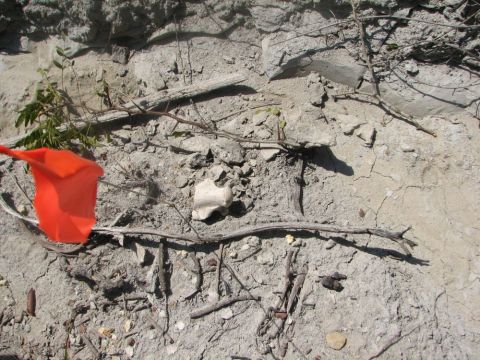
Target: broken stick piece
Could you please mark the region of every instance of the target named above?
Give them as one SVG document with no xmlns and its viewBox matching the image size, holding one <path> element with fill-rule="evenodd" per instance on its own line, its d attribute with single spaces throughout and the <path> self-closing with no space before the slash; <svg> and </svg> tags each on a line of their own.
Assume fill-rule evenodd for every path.
<svg viewBox="0 0 480 360">
<path fill-rule="evenodd" d="M 135 99 L 121 106 L 126 109 L 125 111 L 115 110 L 108 111 L 92 119 L 88 118 L 82 118 L 73 122 L 76 128 L 81 129 L 87 126 L 99 126 L 130 117 L 128 110 L 138 110 L 140 108 L 144 110 L 151 110 L 178 100 L 187 99 L 214 91 L 219 89 L 237 84 L 246 80 L 246 76 L 240 73 L 234 73 L 228 74 L 187 86 L 163 90 L 141 98 Z M 7 147 L 15 147 L 16 143 L 30 135 L 30 131 L 25 134 L 4 140 L 0 140 L 0 143 Z M 66 131 L 66 126 L 59 126 L 58 131 Z"/>
<path fill-rule="evenodd" d="M 259 296 L 255 296 L 248 294 L 242 295 L 236 297 L 232 297 L 221 300 L 214 304 L 195 311 L 190 314 L 190 318 L 193 319 L 199 318 L 206 315 L 218 310 L 224 307 L 240 301 L 253 300 L 258 301 L 261 299 Z"/>
</svg>

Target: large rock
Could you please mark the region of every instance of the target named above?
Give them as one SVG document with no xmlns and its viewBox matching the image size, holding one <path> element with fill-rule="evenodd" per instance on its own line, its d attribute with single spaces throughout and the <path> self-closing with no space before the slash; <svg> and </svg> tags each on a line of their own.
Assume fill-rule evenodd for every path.
<svg viewBox="0 0 480 360">
<path fill-rule="evenodd" d="M 228 214 L 228 209 L 233 201 L 233 194 L 231 189 L 229 186 L 221 187 L 216 186 L 213 180 L 209 179 L 206 179 L 195 186 L 194 201 L 193 205 L 192 218 L 194 220 L 204 220 L 211 216 L 213 212 L 217 211 L 224 215 Z"/>
<path fill-rule="evenodd" d="M 286 137 L 299 143 L 308 148 L 324 146 L 334 146 L 336 143 L 335 133 L 331 126 L 325 122 L 321 110 L 314 106 L 306 103 L 301 110 L 297 108 L 292 109 L 285 112 L 286 124 L 284 130 Z"/>
<path fill-rule="evenodd" d="M 211 147 L 211 150 L 214 156 L 220 160 L 228 165 L 241 165 L 244 161 L 245 151 L 243 147 L 237 142 L 229 139 L 221 138 L 214 141 Z"/>
<path fill-rule="evenodd" d="M 112 0 L 108 1 L 96 0 L 31 0 L 25 2 L 23 9 L 26 20 L 34 26 L 30 29 L 39 33 L 55 34 L 66 33 L 69 38 L 75 41 L 87 43 L 97 40 L 113 40 L 117 38 L 133 38 L 143 36 L 155 28 L 162 26 L 178 5 L 179 1 L 175 0 L 134 0 L 130 1 Z"/>
<path fill-rule="evenodd" d="M 354 60 L 342 50 L 329 51 L 327 55 L 328 45 L 320 38 L 308 36 L 298 36 L 298 32 L 291 32 L 287 33 L 278 33 L 270 35 L 264 38 L 262 42 L 262 51 L 263 69 L 266 75 L 271 79 L 279 76 L 288 70 L 293 71 L 300 69 L 303 71 L 315 71 L 326 78 L 355 88 L 358 87 L 366 70 L 365 66 L 356 64 Z M 326 53 L 323 57 L 317 57 L 312 59 L 312 55 L 317 53 Z"/>
</svg>

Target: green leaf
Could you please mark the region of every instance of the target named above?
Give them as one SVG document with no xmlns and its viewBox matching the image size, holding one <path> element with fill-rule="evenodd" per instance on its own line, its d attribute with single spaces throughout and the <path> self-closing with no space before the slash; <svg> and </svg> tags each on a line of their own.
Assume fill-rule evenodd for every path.
<svg viewBox="0 0 480 360">
<path fill-rule="evenodd" d="M 281 119 L 279 122 L 279 125 L 280 129 L 284 129 L 286 127 L 287 123 L 285 119 Z"/>
<path fill-rule="evenodd" d="M 188 137 L 192 136 L 191 131 L 175 131 L 170 135 L 176 138 L 183 137 Z"/>
<path fill-rule="evenodd" d="M 59 48 L 61 47 L 56 47 L 56 51 L 58 55 L 62 57 L 66 57 L 64 50 L 65 49 Z"/>
<path fill-rule="evenodd" d="M 63 70 L 64 69 L 63 65 L 58 62 L 59 61 L 53 60 L 53 64 L 58 68 Z"/>
<path fill-rule="evenodd" d="M 271 107 L 273 108 L 268 108 L 267 111 L 276 116 L 279 116 L 281 113 L 280 109 L 276 107 Z"/>
<path fill-rule="evenodd" d="M 391 44 L 387 44 L 387 50 L 391 51 L 394 50 L 398 49 L 399 48 L 398 44 L 394 43 L 389 43 Z"/>
</svg>

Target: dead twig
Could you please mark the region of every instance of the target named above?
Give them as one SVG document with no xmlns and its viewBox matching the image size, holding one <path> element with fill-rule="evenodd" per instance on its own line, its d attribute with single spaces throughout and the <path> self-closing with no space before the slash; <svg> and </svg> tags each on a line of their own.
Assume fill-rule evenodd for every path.
<svg viewBox="0 0 480 360">
<path fill-rule="evenodd" d="M 171 113 L 151 110 L 138 110 L 134 111 L 123 107 L 112 108 L 118 111 L 123 111 L 129 114 L 127 116 L 143 115 L 166 116 L 182 124 L 189 125 L 204 131 L 213 136 L 231 139 L 240 143 L 265 144 L 275 145 L 293 149 L 300 149 L 304 147 L 304 145 L 298 142 L 288 139 L 266 140 L 255 138 L 247 138 L 237 134 L 226 131 L 216 130 L 214 128 L 207 124 L 185 119 Z"/>
<path fill-rule="evenodd" d="M 287 296 L 288 291 L 291 286 L 292 274 L 291 264 L 293 255 L 295 251 L 294 250 L 290 250 L 287 255 L 285 262 L 285 274 L 283 282 L 283 289 L 277 302 L 273 310 L 280 310 Z M 267 332 L 269 323 L 272 319 L 272 309 L 268 310 L 270 311 L 265 312 L 263 318 L 260 322 L 257 328 L 257 335 L 263 335 Z M 279 325 L 279 332 L 281 329 Z"/>
<path fill-rule="evenodd" d="M 419 326 L 416 326 L 406 334 L 402 335 L 400 331 L 391 338 L 377 353 L 369 357 L 368 360 L 372 360 L 378 358 L 390 348 L 394 345 L 396 344 L 404 338 L 414 332 Z"/>
<path fill-rule="evenodd" d="M 193 225 L 191 223 L 181 212 L 177 206 L 173 203 L 167 200 L 163 199 L 159 199 L 155 197 L 130 189 L 127 187 L 121 185 L 115 184 L 103 179 L 99 179 L 99 182 L 106 184 L 104 185 L 110 186 L 129 192 L 146 198 L 151 200 L 160 202 L 174 209 L 183 221 L 194 233 L 198 235 L 197 231 Z"/>
<path fill-rule="evenodd" d="M 411 226 L 401 231 L 395 231 L 379 228 L 338 226 L 340 225 L 304 221 L 300 222 L 277 222 L 258 224 L 251 226 L 244 226 L 237 230 L 231 231 L 227 234 L 201 234 L 197 237 L 189 234 L 181 234 L 169 233 L 162 231 L 145 227 L 144 228 L 105 227 L 99 226 L 95 227 L 91 230 L 98 233 L 152 235 L 171 240 L 182 241 L 200 244 L 226 242 L 252 235 L 260 234 L 273 231 L 304 231 L 343 234 L 362 235 L 373 235 L 393 241 L 399 244 L 406 253 L 407 257 L 412 255 L 406 246 L 413 247 L 418 244 L 404 237 L 405 233 L 411 229 Z M 3 199 L 4 194 L 0 194 L 0 206 L 4 211 L 13 216 L 21 219 L 33 225 L 38 225 L 38 221 L 27 217 L 20 214 L 9 206 Z"/>
<path fill-rule="evenodd" d="M 167 295 L 167 291 L 168 291 L 166 278 L 165 273 L 165 244 L 163 240 L 162 239 L 159 243 L 158 252 L 158 277 L 160 289 L 162 293 L 162 294 L 166 299 Z"/>
<path fill-rule="evenodd" d="M 223 255 L 224 245 L 222 242 L 220 245 L 218 259 L 216 269 L 216 281 L 215 290 L 218 296 L 220 297 L 220 291 L 221 273 L 221 269 L 223 261 Z"/>
<path fill-rule="evenodd" d="M 191 270 L 195 275 L 196 277 L 195 290 L 190 294 L 184 297 L 184 300 L 187 300 L 193 298 L 196 294 L 200 292 L 201 290 L 203 279 L 203 275 L 201 266 L 200 262 L 196 256 L 192 251 L 190 254 L 190 258 L 192 259 L 194 266 L 193 272 L 192 270 Z"/>
<path fill-rule="evenodd" d="M 291 178 L 290 183 L 289 200 L 293 207 L 294 217 L 295 215 L 296 220 L 300 220 L 304 217 L 302 203 L 302 191 L 303 179 L 304 163 L 303 156 L 301 153 L 295 160 L 295 166 L 293 171 L 293 175 Z"/>
<path fill-rule="evenodd" d="M 255 296 L 248 294 L 243 294 L 245 295 L 240 295 L 236 297 L 232 297 L 221 300 L 216 303 L 211 305 L 195 311 L 190 314 L 190 318 L 193 319 L 199 318 L 209 314 L 222 308 L 230 305 L 240 301 L 245 301 L 249 300 L 260 301 L 261 298 L 259 296 Z"/>
<path fill-rule="evenodd" d="M 294 282 L 288 301 L 286 309 L 286 313 L 289 314 L 291 311 L 294 303 L 297 299 L 301 289 L 303 286 L 306 276 L 306 272 L 301 272 L 303 273 L 298 274 Z"/>
<path fill-rule="evenodd" d="M 355 22 L 359 31 L 363 54 L 368 68 L 370 73 L 374 91 L 376 96 L 380 96 L 380 91 L 376 75 L 373 68 L 371 54 L 368 50 L 367 45 L 367 41 L 363 23 L 357 16 L 357 7 L 356 0 L 351 0 L 352 11 L 352 15 Z"/>
<path fill-rule="evenodd" d="M 80 335 L 82 340 L 90 351 L 93 357 L 93 359 L 99 359 L 101 355 L 101 354 L 93 344 L 90 340 L 85 334 L 82 334 Z"/>
</svg>

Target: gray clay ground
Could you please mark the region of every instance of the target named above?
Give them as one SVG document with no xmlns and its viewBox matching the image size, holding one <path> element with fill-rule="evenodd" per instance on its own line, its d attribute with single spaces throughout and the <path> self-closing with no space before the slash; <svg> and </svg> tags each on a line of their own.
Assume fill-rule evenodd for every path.
<svg viewBox="0 0 480 360">
<path fill-rule="evenodd" d="M 41 236 L 5 212 L 0 215 L 0 359 L 93 359 L 95 350 L 105 359 L 357 359 L 479 359 L 480 347 L 480 134 L 477 116 L 480 77 L 477 69 L 430 52 L 417 55 L 408 45 L 443 35 L 453 42 L 462 34 L 427 23 L 413 22 L 399 26 L 385 20 L 368 26 L 381 90 L 388 101 L 436 133 L 436 137 L 421 132 L 369 102 L 334 96 L 349 92 L 363 76 L 362 90 L 371 91 L 357 30 L 354 23 L 280 43 L 284 40 L 351 16 L 351 9 L 341 2 L 321 7 L 322 2 L 210 1 L 206 4 L 187 3 L 173 20 L 174 4 L 151 22 L 149 37 L 132 36 L 141 46 L 133 47 L 127 64 L 118 63 L 94 41 L 89 29 L 73 26 L 75 45 L 86 49 L 74 58 L 76 75 L 67 70 L 65 78 L 72 97 L 100 106 L 93 90 L 104 78 L 111 86 L 113 100 L 129 100 L 167 88 L 175 88 L 240 71 L 248 80 L 236 86 L 170 105 L 167 110 L 191 120 L 216 124 L 217 128 L 252 138 L 276 139 L 279 121 L 286 120 L 285 135 L 300 142 L 328 144 L 305 152 L 302 199 L 305 219 L 347 227 L 364 226 L 400 230 L 412 226 L 406 236 L 419 244 L 407 258 L 397 243 L 376 236 L 293 232 L 271 232 L 226 243 L 217 295 L 216 263 L 217 245 L 188 247 L 185 243 L 167 240 L 166 255 L 167 297 L 157 288 L 152 294 L 152 272 L 158 257 L 158 237 L 93 235 L 87 248 L 66 258 L 39 245 Z M 296 219 L 290 195 L 299 164 L 293 153 L 260 149 L 254 144 L 244 144 L 244 153 L 233 144 L 230 154 L 219 139 L 165 117 L 135 118 L 100 130 L 101 145 L 92 154 L 105 171 L 105 180 L 142 194 L 157 197 L 157 201 L 100 183 L 97 206 L 98 224 L 107 226 L 121 213 L 120 226 L 157 228 L 172 233 L 193 233 L 179 215 L 161 199 L 174 203 L 186 219 L 191 217 L 195 185 L 208 178 L 233 189 L 234 201 L 227 216 L 214 215 L 208 222 L 192 221 L 199 233 L 227 233 L 247 225 Z M 0 139 L 20 134 L 13 126 L 15 111 L 30 100 L 39 77 L 35 69 L 51 62 L 56 44 L 73 43 L 52 36 L 37 42 L 22 36 L 22 51 L 5 50 L 0 56 Z M 430 2 L 424 7 L 409 7 L 393 1 L 377 2 L 375 7 L 365 6 L 360 12 L 364 17 L 387 12 L 438 23 L 462 24 L 460 13 L 471 1 Z M 276 304 L 284 284 L 287 253 L 294 251 L 294 277 L 306 274 L 299 296 L 278 336 L 274 322 L 263 332 L 257 329 L 267 310 Z M 0 192 L 10 194 L 15 207 L 32 217 L 36 214 L 14 179 L 33 197 L 33 182 L 21 163 L 0 158 Z M 194 320 L 192 312 L 223 299 L 247 293 L 238 280 L 260 301 L 242 301 Z M 321 277 L 337 271 L 347 276 L 340 293 L 323 287 Z M 204 273 L 201 291 L 194 294 L 196 278 L 191 253 L 199 259 Z M 336 330 L 348 339 L 342 350 L 335 350 L 325 337 Z M 36 317 L 25 314 L 27 294 L 32 287 L 36 291 L 37 307 Z M 311 64 L 301 69 L 296 61 L 312 49 Z M 174 131 L 191 131 L 193 138 L 169 136 Z M 119 40 L 128 29 L 117 26 Z M 58 69 L 50 68 L 51 75 L 59 79 Z M 395 43 L 398 48 L 387 50 L 387 43 Z M 275 72 L 283 73 L 279 78 L 268 79 Z M 287 233 L 295 237 L 294 243 L 286 240 Z M 29 7 L 29 17 L 40 9 Z M 283 56 L 284 69 L 275 57 Z M 439 56 L 433 63 L 426 56 Z"/>
</svg>

